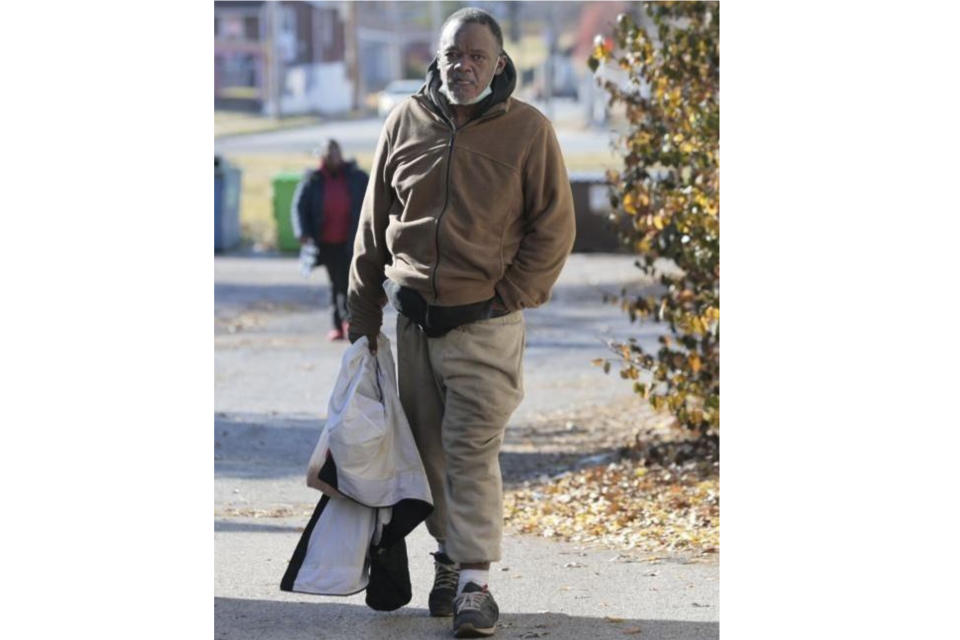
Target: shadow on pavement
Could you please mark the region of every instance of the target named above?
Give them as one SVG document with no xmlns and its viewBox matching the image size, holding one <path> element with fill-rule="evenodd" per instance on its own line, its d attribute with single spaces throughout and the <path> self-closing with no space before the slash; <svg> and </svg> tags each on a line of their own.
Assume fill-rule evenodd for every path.
<svg viewBox="0 0 960 640">
<path fill-rule="evenodd" d="M 320 419 L 251 413 L 234 414 L 216 413 L 214 421 L 215 435 L 215 476 L 219 478 L 272 479 L 303 476 L 325 421 Z M 551 475 L 572 467 L 577 460 L 614 452 L 616 448 L 607 446 L 574 452 L 501 452 L 500 459 L 505 484 L 511 486 L 544 473 Z M 506 437 L 507 444 L 516 442 L 509 426 Z"/>
<path fill-rule="evenodd" d="M 594 458 L 607 455 L 613 456 L 617 452 L 617 447 L 607 447 L 599 449 L 576 453 L 558 452 L 500 452 L 500 462 L 504 488 L 515 488 L 522 485 L 526 481 L 534 481 L 539 479 L 541 475 L 552 476 L 577 467 L 578 461 L 588 458 Z"/>
<path fill-rule="evenodd" d="M 234 414 L 216 413 L 214 419 L 215 477 L 258 478 L 276 478 L 303 474 L 321 432 L 324 421 L 318 418 L 295 417 L 279 414 L 238 413 Z"/>
<path fill-rule="evenodd" d="M 376 612 L 364 606 L 344 603 L 249 600 L 217 597 L 214 604 L 215 638 L 225 640 L 376 639 L 436 638 L 445 640 L 452 637 L 450 618 L 430 618 L 425 609 L 405 607 L 393 612 Z M 704 640 L 719 638 L 719 623 L 667 620 L 618 619 L 614 622 L 601 617 L 579 617 L 556 613 L 516 613 L 502 612 L 497 638 L 523 638 L 548 637 L 552 640 L 569 639 L 611 640 L 632 637 L 662 640 Z"/>
<path fill-rule="evenodd" d="M 236 532 L 263 533 L 295 533 L 303 531 L 303 527 L 277 525 L 242 522 L 234 522 L 219 519 L 215 521 L 214 531 L 232 533 Z"/>
<path fill-rule="evenodd" d="M 641 295 L 645 296 L 654 295 L 666 289 L 660 284 L 643 278 L 638 272 L 637 279 L 625 282 L 620 281 L 604 282 L 592 284 L 568 284 L 558 283 L 551 291 L 551 302 L 562 304 L 579 303 L 594 303 L 598 305 L 611 304 L 602 302 L 604 295 L 620 295 L 625 288 L 628 296 Z"/>
<path fill-rule="evenodd" d="M 325 279 L 315 279 L 299 284 L 287 284 L 215 283 L 214 288 L 214 298 L 215 306 L 227 305 L 246 306 L 252 306 L 264 303 L 273 303 L 279 305 L 289 305 L 293 307 L 313 307 L 321 303 L 325 305 L 329 303 L 329 287 Z"/>
</svg>

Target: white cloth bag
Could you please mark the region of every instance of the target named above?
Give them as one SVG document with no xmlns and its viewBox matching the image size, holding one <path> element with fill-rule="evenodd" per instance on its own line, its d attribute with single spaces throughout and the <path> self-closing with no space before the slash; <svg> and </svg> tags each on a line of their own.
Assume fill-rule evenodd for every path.
<svg viewBox="0 0 960 640">
<path fill-rule="evenodd" d="M 327 421 L 308 464 L 307 485 L 335 497 L 346 496 L 368 507 L 384 507 L 396 504 L 399 500 L 413 498 L 432 503 L 429 485 L 424 481 L 425 472 L 398 395 L 394 362 L 389 341 L 381 332 L 377 339 L 377 355 L 370 354 L 367 337 L 362 337 L 347 348 L 328 405 Z M 332 492 L 329 486 L 319 481 L 318 475 L 328 456 L 332 455 L 337 471 L 337 490 Z"/>
<path fill-rule="evenodd" d="M 328 418 L 308 464 L 307 485 L 325 492 L 301 539 L 284 579 L 288 591 L 327 595 L 350 595 L 367 587 L 370 573 L 369 545 L 379 543 L 384 527 L 393 519 L 395 507 L 403 501 L 419 501 L 433 504 L 428 482 L 407 420 L 399 400 L 394 363 L 389 340 L 381 333 L 377 339 L 377 355 L 370 354 L 367 337 L 362 337 L 346 349 L 328 405 Z M 336 490 L 319 480 L 318 475 L 330 455 L 336 467 Z"/>
</svg>

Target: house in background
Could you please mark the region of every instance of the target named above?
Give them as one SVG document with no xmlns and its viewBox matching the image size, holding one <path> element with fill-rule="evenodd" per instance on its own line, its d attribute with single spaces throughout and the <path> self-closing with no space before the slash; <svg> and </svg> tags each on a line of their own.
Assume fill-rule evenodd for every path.
<svg viewBox="0 0 960 640">
<path fill-rule="evenodd" d="M 439 29 L 443 19 L 440 2 L 362 2 L 354 3 L 357 47 L 360 61 L 358 77 L 361 98 L 379 91 L 392 81 L 408 78 L 422 79 L 434 55 Z"/>
<path fill-rule="evenodd" d="M 344 22 L 345 2 L 260 2 L 216 1 L 215 10 L 215 108 L 247 111 L 273 116 L 313 113 L 337 114 L 353 108 L 355 88 L 348 70 Z"/>
<path fill-rule="evenodd" d="M 309 114 L 339 115 L 354 110 L 375 111 L 379 92 L 394 80 L 421 79 L 435 53 L 441 24 L 448 14 L 466 2 L 404 2 L 393 0 L 364 2 L 230 1 L 215 1 L 215 108 L 248 111 L 269 116 Z M 641 14 L 639 2 L 497 2 L 476 0 L 470 4 L 489 10 L 501 22 L 518 72 L 517 96 L 540 103 L 550 117 L 561 117 L 552 107 L 564 101 L 578 103 L 584 120 L 601 126 L 608 118 L 605 93 L 596 87 L 594 75 L 585 66 L 596 33 L 609 33 L 621 11 Z"/>
</svg>

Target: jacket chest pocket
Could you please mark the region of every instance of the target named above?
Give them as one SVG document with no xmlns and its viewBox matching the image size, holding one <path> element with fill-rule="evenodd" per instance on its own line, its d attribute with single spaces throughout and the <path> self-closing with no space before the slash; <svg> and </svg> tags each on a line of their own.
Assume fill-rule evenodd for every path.
<svg viewBox="0 0 960 640">
<path fill-rule="evenodd" d="M 499 239 L 507 227 L 523 214 L 523 193 L 521 175 L 515 168 L 479 152 L 466 148 L 457 148 L 451 166 L 451 190 L 449 207 L 463 215 L 457 215 L 462 234 L 468 237 L 477 234 L 477 239 Z"/>
<path fill-rule="evenodd" d="M 395 195 L 405 211 L 421 211 L 426 207 L 436 208 L 442 195 L 446 180 L 446 169 L 447 159 L 444 152 L 447 147 L 424 147 L 418 144 L 416 147 L 399 153 L 391 160 L 395 168 L 390 182 Z"/>
</svg>

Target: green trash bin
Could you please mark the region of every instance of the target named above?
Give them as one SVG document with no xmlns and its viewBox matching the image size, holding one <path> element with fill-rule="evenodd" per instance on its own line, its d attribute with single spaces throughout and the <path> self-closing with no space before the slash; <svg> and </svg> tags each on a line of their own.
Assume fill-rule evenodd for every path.
<svg viewBox="0 0 960 640">
<path fill-rule="evenodd" d="M 273 215 L 276 223 L 277 235 L 277 249 L 286 252 L 298 252 L 300 247 L 299 240 L 294 233 L 291 217 L 291 208 L 293 196 L 297 186 L 303 177 L 303 173 L 286 172 L 274 175 L 272 182 L 272 193 Z"/>
</svg>

